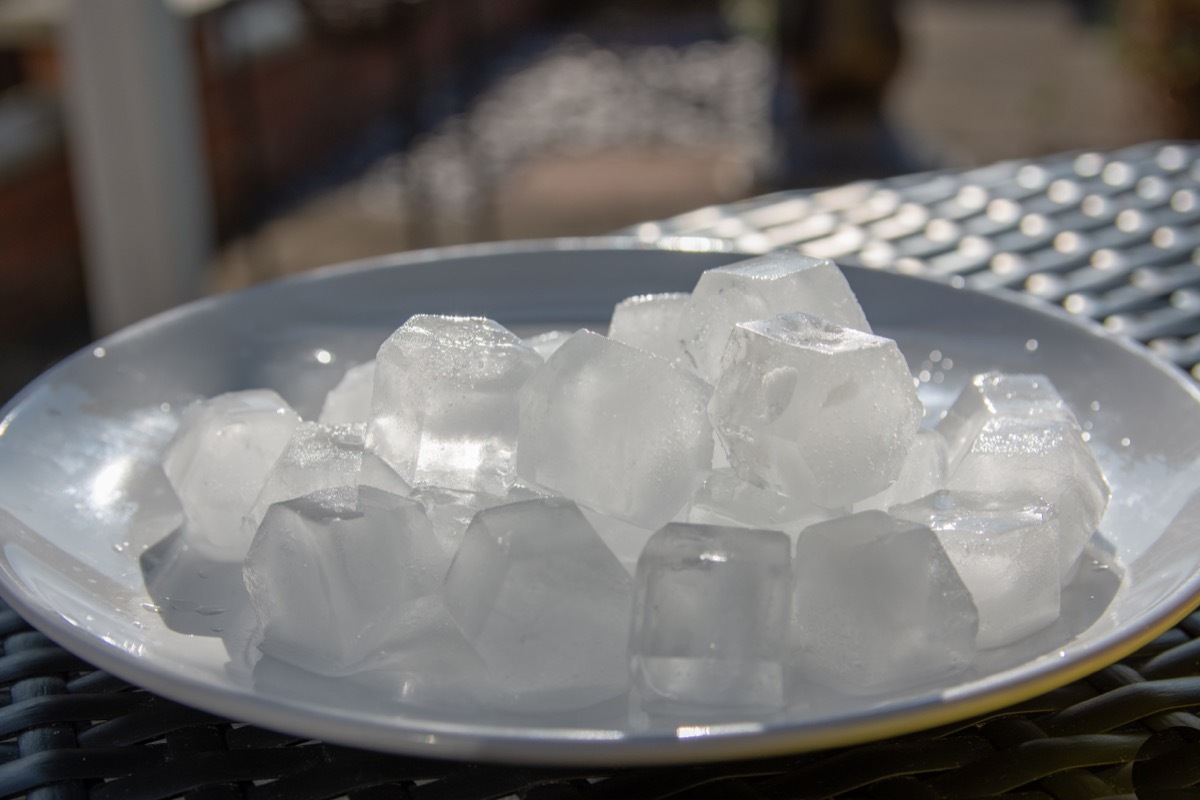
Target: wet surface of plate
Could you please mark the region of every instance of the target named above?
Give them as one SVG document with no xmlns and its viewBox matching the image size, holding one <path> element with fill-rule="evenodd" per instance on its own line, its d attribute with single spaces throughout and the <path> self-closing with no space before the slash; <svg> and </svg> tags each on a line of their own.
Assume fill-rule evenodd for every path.
<svg viewBox="0 0 1200 800">
<path fill-rule="evenodd" d="M 545 713 L 430 701 L 419 674 L 411 687 L 345 682 L 245 659 L 247 618 L 238 565 L 191 563 L 171 535 L 182 518 L 158 462 L 183 407 L 193 399 L 244 388 L 273 387 L 308 418 L 348 367 L 372 358 L 380 342 L 413 312 L 483 314 L 526 334 L 555 327 L 603 326 L 615 302 L 632 293 L 689 290 L 701 270 L 738 260 L 714 241 L 681 239 L 666 249 L 636 249 L 629 240 L 578 240 L 434 251 L 333 270 L 187 306 L 128 329 L 71 358 L 30 386 L 7 407 L 0 425 L 0 585 L 7 600 L 52 638 L 100 667 L 167 697 L 240 720 L 350 745 L 421 755 L 543 763 L 631 764 L 747 757 L 882 738 L 999 708 L 1096 670 L 1126 654 L 1184 615 L 1200 592 L 1200 473 L 1200 402 L 1190 382 L 1139 349 L 1017 298 L 978 294 L 895 274 L 850 269 L 847 274 L 876 331 L 900 342 L 932 415 L 945 408 L 971 374 L 988 369 L 1048 373 L 1079 417 L 1113 487 L 1113 500 L 1084 566 L 1064 595 L 1063 619 L 1025 641 L 981 654 L 967 673 L 906 691 L 870 698 L 799 688 L 787 710 L 766 717 L 649 718 L 626 699 L 586 709 Z"/>
</svg>

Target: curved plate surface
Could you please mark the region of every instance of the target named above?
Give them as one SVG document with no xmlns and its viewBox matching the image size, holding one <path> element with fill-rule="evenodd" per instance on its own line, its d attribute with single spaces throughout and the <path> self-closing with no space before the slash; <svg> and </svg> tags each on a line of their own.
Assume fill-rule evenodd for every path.
<svg viewBox="0 0 1200 800">
<path fill-rule="evenodd" d="M 572 240 L 431 251 L 338 268 L 192 304 L 134 326 L 70 358 L 32 384 L 6 407 L 0 420 L 0 586 L 6 599 L 52 638 L 100 667 L 165 696 L 239 720 L 350 745 L 419 755 L 545 763 L 636 764 L 758 756 L 882 738 L 1002 707 L 1089 673 L 1123 656 L 1178 620 L 1200 596 L 1200 401 L 1190 381 L 1137 348 L 1019 298 L 978 294 L 896 274 L 849 269 L 847 275 L 876 331 L 900 342 L 933 415 L 946 406 L 971 374 L 988 369 L 1048 373 L 1082 421 L 1113 488 L 1113 500 L 1085 565 L 1065 594 L 1063 620 L 1024 641 L 982 654 L 967 673 L 904 692 L 865 698 L 802 690 L 791 707 L 769 718 L 647 718 L 626 700 L 576 712 L 483 711 L 397 699 L 395 691 L 244 663 L 246 608 L 238 600 L 240 569 L 200 568 L 171 552 L 170 537 L 182 518 L 158 462 L 184 405 L 197 397 L 253 387 L 273 387 L 308 417 L 347 367 L 372 358 L 377 345 L 413 312 L 489 315 L 525 333 L 556 326 L 603 326 L 615 302 L 633 293 L 689 290 L 702 270 L 740 259 L 717 241 L 685 239 L 651 250 L 620 239 Z"/>
</svg>

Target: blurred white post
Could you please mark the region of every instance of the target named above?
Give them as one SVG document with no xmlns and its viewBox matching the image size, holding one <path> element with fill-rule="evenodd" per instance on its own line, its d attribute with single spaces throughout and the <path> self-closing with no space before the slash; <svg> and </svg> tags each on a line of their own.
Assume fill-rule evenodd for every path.
<svg viewBox="0 0 1200 800">
<path fill-rule="evenodd" d="M 203 270 L 212 253 L 211 211 L 201 142 L 198 90 L 186 22 L 162 0 L 69 0 L 60 39 L 65 66 L 68 132 L 78 210 L 82 227 L 89 308 L 95 334 L 106 333 L 199 295 Z"/>
</svg>

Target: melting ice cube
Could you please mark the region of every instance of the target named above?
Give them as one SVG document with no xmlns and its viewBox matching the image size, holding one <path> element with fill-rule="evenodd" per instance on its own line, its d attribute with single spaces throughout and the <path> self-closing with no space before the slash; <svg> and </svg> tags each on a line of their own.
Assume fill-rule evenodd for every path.
<svg viewBox="0 0 1200 800">
<path fill-rule="evenodd" d="M 522 388 L 520 402 L 520 436 L 517 460 L 520 479 L 570 497 L 596 510 L 647 529 L 658 529 L 685 505 L 709 468 L 712 457 L 712 430 L 705 411 L 711 389 L 702 381 L 658 356 L 585 330 L 570 338 Z"/>
<path fill-rule="evenodd" d="M 979 613 L 978 647 L 987 648 L 1008 644 L 1052 623 L 1060 614 L 1059 539 L 1058 521 L 1054 510 L 1033 495 L 960 493 L 944 491 L 889 509 L 893 516 L 930 527 L 941 541 L 949 557 L 972 596 Z"/>
<path fill-rule="evenodd" d="M 467 530 L 445 580 L 443 592 L 447 609 L 487 667 L 494 682 L 520 698 L 527 707 L 558 708 L 583 707 L 624 693 L 629 685 L 627 643 L 633 590 L 630 576 L 573 503 L 562 499 L 541 499 L 480 510 Z"/>
<path fill-rule="evenodd" d="M 251 509 L 243 519 L 244 533 L 248 540 L 252 538 L 271 504 L 297 498 L 321 490 L 354 484 L 362 463 L 364 425 L 360 423 L 332 425 L 302 421 L 293 431 L 287 445 L 275 463 Z"/>
<path fill-rule="evenodd" d="M 1057 515 L 1060 532 L 1059 569 L 1064 578 L 1068 575 L 1103 517 L 1110 495 L 1110 490 L 1098 463 L 1072 420 L 1009 416 L 993 416 L 985 422 L 952 468 L 945 488 L 956 491 L 1034 494 L 1052 505 Z"/>
<path fill-rule="evenodd" d="M 784 705 L 784 681 L 791 584 L 789 538 L 779 531 L 670 523 L 652 536 L 638 562 L 630 648 L 633 673 L 646 707 L 663 705 L 670 709 L 683 705 L 759 708 L 775 708 Z"/>
<path fill-rule="evenodd" d="M 368 447 L 386 461 L 410 485 L 429 484 L 457 490 L 501 494 L 513 483 L 518 418 L 516 393 L 543 360 L 517 337 L 491 319 L 416 315 L 399 328 L 379 349 L 367 441 Z"/>
<path fill-rule="evenodd" d="M 286 447 L 294 429 L 300 424 L 300 417 L 276 392 L 268 390 L 252 390 L 224 394 L 190 405 L 184 412 L 178 429 L 164 456 L 164 470 L 183 507 L 187 522 L 187 535 L 194 544 L 215 558 L 236 561 L 245 556 L 253 531 L 243 532 L 242 518 L 250 511 L 274 464 Z"/>
<path fill-rule="evenodd" d="M 866 694 L 898 690 L 963 669 L 973 657 L 979 618 L 973 599 L 935 534 L 926 526 L 891 517 L 880 511 L 868 511 L 812 525 L 800 534 L 795 551 L 793 575 L 793 660 L 802 675 L 847 693 Z"/>
<path fill-rule="evenodd" d="M 262 652 L 312 672 L 331 675 L 353 673 L 394 640 L 412 634 L 404 628 L 406 621 L 420 623 L 420 616 L 405 613 L 407 604 L 437 591 L 448 565 L 422 507 L 417 502 L 368 487 L 346 487 L 318 492 L 269 507 L 244 563 L 244 579 L 259 621 Z"/>
<path fill-rule="evenodd" d="M 708 409 L 734 470 L 744 479 L 827 508 L 842 507 L 883 490 L 897 478 L 924 413 L 905 362 L 894 341 L 803 314 L 783 314 L 769 319 L 737 324 L 730 337 L 721 376 Z"/>
<path fill-rule="evenodd" d="M 779 251 L 732 265 L 703 272 L 693 291 L 679 329 L 689 361 L 700 376 L 712 384 L 719 378 L 723 354 L 732 329 L 738 323 L 766 319 L 784 313 L 801 312 L 865 332 L 872 331 L 865 316 L 843 274 L 831 260 L 809 257 L 794 251 Z"/>
</svg>

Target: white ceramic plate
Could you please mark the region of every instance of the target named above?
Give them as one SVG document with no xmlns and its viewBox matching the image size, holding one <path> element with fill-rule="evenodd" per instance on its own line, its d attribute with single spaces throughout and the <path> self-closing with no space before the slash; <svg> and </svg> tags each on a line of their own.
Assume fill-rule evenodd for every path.
<svg viewBox="0 0 1200 800">
<path fill-rule="evenodd" d="M 1113 500 L 1085 567 L 1067 591 L 1063 621 L 1023 642 L 983 654 L 966 674 L 905 692 L 867 698 L 804 691 L 787 711 L 766 718 L 649 718 L 623 701 L 556 715 L 414 706 L 367 688 L 280 668 L 246 668 L 237 656 L 245 624 L 238 571 L 171 558 L 170 535 L 181 518 L 159 467 L 160 454 L 188 400 L 231 390 L 272 386 L 308 416 L 348 366 L 369 359 L 386 335 L 414 312 L 486 314 L 526 332 L 552 326 L 603 325 L 614 303 L 628 294 L 689 289 L 702 270 L 738 259 L 719 242 L 684 238 L 650 250 L 621 239 L 575 240 L 431 251 L 340 268 L 195 303 L 132 327 L 67 360 L 32 384 L 4 410 L 0 424 L 0 588 L 10 604 L 62 645 L 112 673 L 168 697 L 236 719 L 345 744 L 403 753 L 541 763 L 659 763 L 766 755 L 881 738 L 1003 707 L 1089 673 L 1125 655 L 1174 623 L 1200 598 L 1200 401 L 1192 383 L 1142 350 L 1016 297 L 988 296 L 888 273 L 849 269 L 848 276 L 877 331 L 900 341 L 933 413 L 945 407 L 971 373 L 994 368 L 1048 373 L 1086 426 L 1113 488 Z"/>
</svg>

